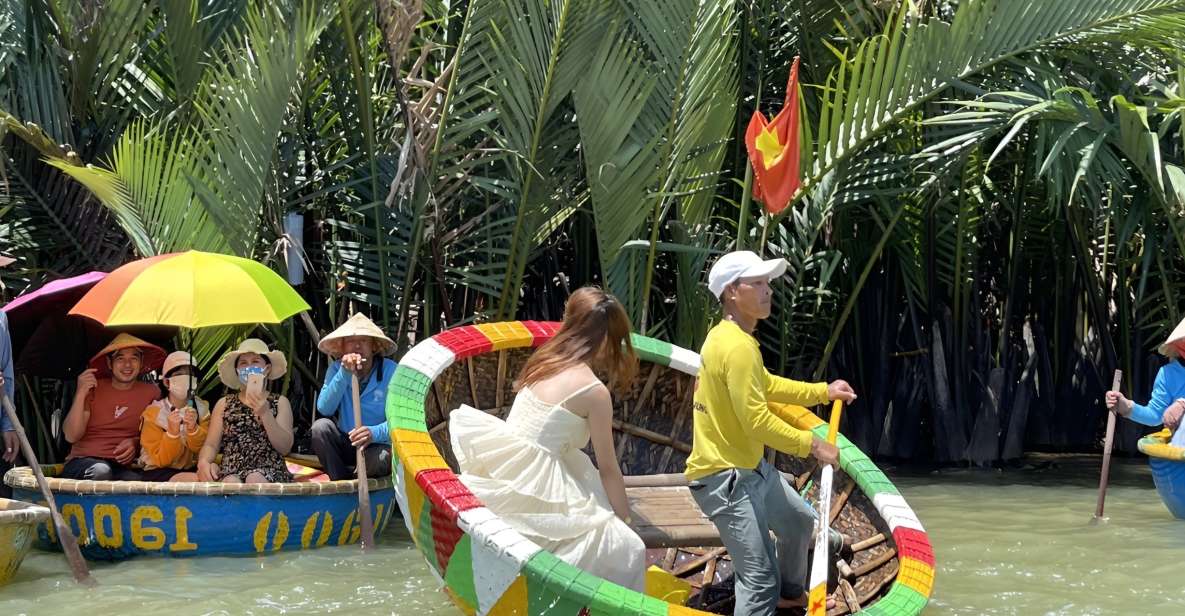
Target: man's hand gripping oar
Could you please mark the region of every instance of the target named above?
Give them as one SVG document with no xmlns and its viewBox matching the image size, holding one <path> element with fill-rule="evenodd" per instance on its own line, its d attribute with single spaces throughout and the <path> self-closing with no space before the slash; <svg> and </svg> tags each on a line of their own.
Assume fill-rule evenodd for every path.
<svg viewBox="0 0 1185 616">
<path fill-rule="evenodd" d="M 829 524 L 832 495 L 834 467 L 828 463 L 822 470 L 819 494 L 818 516 L 813 560 L 811 568 L 808 596 L 808 616 L 825 616 L 827 609 L 827 599 L 829 544 Z M 827 443 L 835 445 L 838 434 L 838 428 L 842 413 L 843 401 L 838 399 L 833 402 L 829 425 Z"/>
</svg>

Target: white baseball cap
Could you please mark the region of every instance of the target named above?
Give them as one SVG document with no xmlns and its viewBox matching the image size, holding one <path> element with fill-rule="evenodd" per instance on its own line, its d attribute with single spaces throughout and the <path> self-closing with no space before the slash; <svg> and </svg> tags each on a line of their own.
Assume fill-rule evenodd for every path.
<svg viewBox="0 0 1185 616">
<path fill-rule="evenodd" d="M 778 277 L 785 273 L 787 262 L 780 258 L 776 259 L 764 260 L 752 251 L 735 251 L 724 255 L 717 260 L 710 269 L 708 277 L 708 288 L 719 299 L 725 287 L 742 278 L 764 277 L 771 279 Z"/>
<path fill-rule="evenodd" d="M 181 366 L 188 366 L 197 368 L 190 354 L 184 351 L 175 351 L 167 356 L 164 362 L 161 374 L 166 376 L 174 369 Z"/>
</svg>

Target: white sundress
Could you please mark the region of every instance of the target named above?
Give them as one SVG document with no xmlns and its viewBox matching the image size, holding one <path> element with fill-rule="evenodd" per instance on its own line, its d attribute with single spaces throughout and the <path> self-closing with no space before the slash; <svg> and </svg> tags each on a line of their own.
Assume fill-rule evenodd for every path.
<svg viewBox="0 0 1185 616">
<path fill-rule="evenodd" d="M 644 592 L 646 555 L 644 543 L 628 525 L 614 514 L 595 466 L 582 449 L 591 439 L 588 421 L 562 406 L 570 399 L 601 383 L 594 382 L 553 405 L 542 401 L 525 387 L 517 394 L 506 421 L 464 404 L 448 416 L 452 448 L 458 461 L 461 480 L 482 503 L 520 533 L 569 564 L 632 590 Z"/>
</svg>

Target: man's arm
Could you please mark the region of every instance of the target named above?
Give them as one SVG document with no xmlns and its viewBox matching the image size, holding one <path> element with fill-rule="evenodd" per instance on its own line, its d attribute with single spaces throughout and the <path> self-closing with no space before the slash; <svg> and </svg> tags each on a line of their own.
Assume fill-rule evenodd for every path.
<svg viewBox="0 0 1185 616">
<path fill-rule="evenodd" d="M 794 428 L 773 414 L 769 409 L 766 394 L 768 374 L 762 364 L 759 352 L 754 349 L 738 346 L 727 354 L 725 368 L 727 385 L 732 406 L 746 432 L 753 438 L 782 452 L 800 457 L 806 457 L 811 452 L 812 433 Z"/>
<path fill-rule="evenodd" d="M 349 371 L 343 370 L 340 361 L 334 361 L 327 370 L 325 381 L 319 393 L 316 403 L 317 413 L 323 416 L 332 417 L 338 412 L 343 398 L 351 382 Z"/>
<path fill-rule="evenodd" d="M 811 406 L 828 402 L 828 384 L 824 382 L 814 383 L 801 382 L 770 374 L 766 369 L 762 368 L 766 381 L 766 397 L 769 402 L 785 404 L 794 404 L 802 406 Z"/>
<path fill-rule="evenodd" d="M 1161 426 L 1164 410 L 1174 401 L 1168 392 L 1166 370 L 1162 367 L 1156 377 L 1151 397 L 1147 405 L 1141 405 L 1133 401 L 1129 419 L 1148 426 Z"/>
<path fill-rule="evenodd" d="M 0 369 L 2 369 L 4 380 L 4 390 L 9 400 L 15 404 L 15 387 L 11 345 L 6 314 L 0 313 Z M 5 412 L 0 408 L 0 431 L 11 431 L 15 429 Z"/>
</svg>

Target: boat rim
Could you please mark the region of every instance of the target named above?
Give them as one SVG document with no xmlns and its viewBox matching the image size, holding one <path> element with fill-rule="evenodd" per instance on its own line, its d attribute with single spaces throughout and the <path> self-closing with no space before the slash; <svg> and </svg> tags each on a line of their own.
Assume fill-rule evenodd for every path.
<svg viewBox="0 0 1185 616">
<path fill-rule="evenodd" d="M 317 482 L 237 484 L 214 482 L 167 482 L 78 480 L 47 476 L 46 480 L 53 493 L 141 495 L 180 496 L 216 496 L 239 495 L 272 496 L 313 496 L 357 493 L 358 479 Z M 36 479 L 30 466 L 12 468 L 4 476 L 4 483 L 15 489 L 38 491 Z M 393 485 L 389 477 L 377 478 L 368 478 L 367 486 L 370 491 L 389 489 Z M 61 465 L 43 465 L 42 469 L 47 475 L 60 470 Z"/>
</svg>

